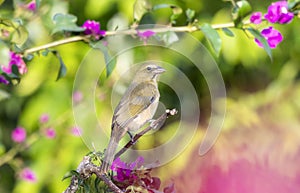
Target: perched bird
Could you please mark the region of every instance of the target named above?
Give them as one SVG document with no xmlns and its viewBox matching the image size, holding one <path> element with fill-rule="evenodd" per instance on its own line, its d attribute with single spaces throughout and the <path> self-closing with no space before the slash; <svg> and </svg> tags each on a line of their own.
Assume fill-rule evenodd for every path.
<svg viewBox="0 0 300 193">
<path fill-rule="evenodd" d="M 135 132 L 138 130 L 150 120 L 152 119 L 156 111 L 158 105 L 160 94 L 158 89 L 157 80 L 158 76 L 165 71 L 165 69 L 155 64 L 151 63 L 148 63 L 141 66 L 141 67 L 137 72 L 131 83 L 115 109 L 114 114 L 112 119 L 111 134 L 109 143 L 106 149 L 104 154 L 104 158 L 102 164 L 100 168 L 101 173 L 107 173 L 111 164 L 112 163 L 120 140 L 126 133 Z"/>
</svg>

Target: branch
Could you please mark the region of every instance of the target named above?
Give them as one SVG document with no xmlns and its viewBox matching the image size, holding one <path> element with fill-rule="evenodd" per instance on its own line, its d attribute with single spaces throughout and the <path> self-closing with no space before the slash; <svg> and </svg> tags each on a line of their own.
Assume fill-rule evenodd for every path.
<svg viewBox="0 0 300 193">
<path fill-rule="evenodd" d="M 95 174 L 98 178 L 102 179 L 105 183 L 107 185 L 116 193 L 125 193 L 117 187 L 107 176 L 101 173 L 100 168 L 92 163 L 91 157 L 87 156 L 85 156 L 78 166 L 77 170 L 76 170 L 79 174 L 78 176 L 74 175 L 72 176 L 70 185 L 67 188 L 64 192 L 65 193 L 76 193 L 80 185 L 79 182 L 81 179 L 85 179 L 89 178 L 92 174 Z M 164 122 L 168 116 L 177 114 L 177 110 L 176 109 L 172 109 L 172 110 L 167 109 L 164 114 L 162 114 L 159 118 L 154 121 L 146 128 L 139 133 L 135 135 L 133 139 L 128 142 L 115 156 L 115 158 L 120 156 L 121 155 L 130 147 L 134 144 L 135 144 L 138 139 L 146 133 L 152 129 L 158 129 Z"/>
<path fill-rule="evenodd" d="M 172 110 L 167 109 L 164 114 L 163 114 L 157 119 L 153 122 L 146 128 L 134 136 L 133 139 L 128 142 L 120 151 L 116 153 L 114 159 L 121 156 L 125 151 L 137 142 L 137 140 L 152 129 L 159 129 L 163 124 L 167 117 L 171 115 L 172 116 L 176 115 L 178 111 L 176 109 L 172 109 Z"/>
<path fill-rule="evenodd" d="M 56 41 L 43 45 L 27 49 L 23 52 L 23 55 L 31 54 L 32 53 L 47 49 L 61 45 L 80 41 L 89 41 L 90 35 L 86 36 L 75 36 L 61 40 Z M 200 31 L 199 27 L 195 26 L 187 25 L 189 26 L 184 26 L 174 27 L 170 26 L 164 27 L 152 28 L 140 30 L 139 31 L 140 32 L 142 32 L 150 30 L 156 33 L 162 33 L 171 31 L 174 32 L 189 32 Z M 123 35 L 135 35 L 138 33 L 138 30 L 134 29 L 127 29 L 129 30 L 110 31 L 106 31 L 106 35 L 104 36 Z M 224 24 L 213 24 L 212 27 L 214 29 L 231 28 L 235 27 L 234 23 L 226 23 Z M 248 20 L 243 24 L 249 24 Z"/>
<path fill-rule="evenodd" d="M 78 172 L 80 177 L 73 175 L 71 179 L 71 183 L 70 184 L 64 192 L 65 193 L 76 193 L 80 185 L 79 184 L 80 179 L 87 179 L 93 174 L 94 174 L 101 179 L 116 193 L 125 193 L 117 187 L 108 177 L 102 174 L 101 175 L 100 169 L 99 167 L 93 164 L 91 159 L 89 156 L 85 156 L 81 162 L 80 163 L 76 171 Z"/>
<path fill-rule="evenodd" d="M 23 151 L 31 146 L 39 139 L 40 135 L 37 133 L 32 133 L 34 134 L 30 135 L 25 143 L 18 144 L 10 149 L 9 151 L 3 154 L 0 158 L 0 167 L 8 162 L 10 162 L 18 153 Z"/>
<path fill-rule="evenodd" d="M 90 36 L 73 36 L 68 38 L 56 41 L 43 45 L 27 49 L 24 51 L 23 55 L 25 55 L 39 51 L 47 49 L 61 45 L 70 43 L 80 41 L 88 41 L 88 40 Z"/>
</svg>

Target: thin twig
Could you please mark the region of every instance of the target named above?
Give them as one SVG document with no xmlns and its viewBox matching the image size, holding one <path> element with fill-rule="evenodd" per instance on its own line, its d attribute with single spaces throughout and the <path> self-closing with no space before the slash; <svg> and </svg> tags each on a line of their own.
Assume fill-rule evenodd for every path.
<svg viewBox="0 0 300 193">
<path fill-rule="evenodd" d="M 176 109 L 172 109 L 172 110 L 167 109 L 164 114 L 163 114 L 157 119 L 153 122 L 146 128 L 134 136 L 133 139 L 128 142 L 121 150 L 116 153 L 114 159 L 118 158 L 119 157 L 129 148 L 136 143 L 138 139 L 151 130 L 159 125 L 162 125 L 166 118 L 171 115 L 172 116 L 177 114 L 177 110 Z"/>
<path fill-rule="evenodd" d="M 199 27 L 195 26 L 187 25 L 189 26 L 182 26 L 174 27 L 170 26 L 164 27 L 152 28 L 139 30 L 139 31 L 135 29 L 131 29 L 115 31 L 106 31 L 106 32 L 105 36 L 122 35 L 135 35 L 139 32 L 143 32 L 149 30 L 150 30 L 156 33 L 162 33 L 171 31 L 174 32 L 192 32 L 201 30 Z M 27 49 L 23 52 L 23 55 L 31 54 L 32 53 L 51 48 L 61 45 L 80 41 L 88 41 L 90 37 L 91 36 L 74 36 L 68 38 L 56 41 L 50 43 L 35 47 Z M 235 27 L 234 23 L 230 22 L 232 23 L 218 24 L 213 24 L 212 27 L 214 29 L 230 28 Z M 243 24 L 247 24 L 250 22 L 246 22 Z"/>
<path fill-rule="evenodd" d="M 87 41 L 89 37 L 90 36 L 75 36 L 71 37 L 64 39 L 56 41 L 43 45 L 31 48 L 25 50 L 23 54 L 24 55 L 30 54 L 35 52 L 47 49 L 61 45 L 70 43 L 80 41 Z"/>
</svg>

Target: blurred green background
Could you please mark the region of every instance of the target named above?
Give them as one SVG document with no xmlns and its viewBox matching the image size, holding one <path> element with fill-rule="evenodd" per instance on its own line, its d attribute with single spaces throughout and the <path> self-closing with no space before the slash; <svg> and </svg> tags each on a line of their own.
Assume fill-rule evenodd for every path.
<svg viewBox="0 0 300 193">
<path fill-rule="evenodd" d="M 204 156 L 198 156 L 198 149 L 210 116 L 210 96 L 204 77 L 193 65 L 182 63 L 162 52 L 153 52 L 153 58 L 162 58 L 173 64 L 183 71 L 193 84 L 198 94 L 201 114 L 199 128 L 192 141 L 181 154 L 169 163 L 153 171 L 155 175 L 161 178 L 164 185 L 174 181 L 177 192 L 205 193 L 230 192 L 295 192 L 300 189 L 300 168 L 298 164 L 300 160 L 300 99 L 299 70 L 300 56 L 299 19 L 295 18 L 292 23 L 285 25 L 275 25 L 276 29 L 280 30 L 284 37 L 283 41 L 273 52 L 273 62 L 269 59 L 265 51 L 257 46 L 254 41 L 239 30 L 233 30 L 235 37 L 229 37 L 220 32 L 222 40 L 222 50 L 219 57 L 215 57 L 226 86 L 227 96 L 227 113 L 221 133 L 214 147 Z M 90 49 L 83 41 L 57 47 L 68 69 L 67 76 L 55 82 L 59 64 L 57 58 L 51 55 L 45 57 L 36 55 L 32 61 L 27 62 L 28 72 L 22 79 L 21 84 L 14 86 L 0 86 L 1 89 L 11 94 L 8 98 L 0 101 L 0 156 L 5 154 L 14 144 L 11 139 L 11 131 L 18 126 L 24 127 L 29 135 L 40 130 L 39 117 L 44 113 L 49 114 L 50 120 L 45 127 L 53 127 L 57 133 L 55 139 L 48 139 L 42 136 L 32 146 L 16 155 L 15 159 L 8 164 L 0 166 L 0 193 L 39 192 L 48 193 L 61 192 L 68 186 L 69 180 L 61 181 L 65 173 L 76 168 L 82 157 L 90 151 L 80 137 L 72 135 L 71 130 L 76 124 L 72 112 L 72 96 L 74 79 L 78 68 Z M 74 1 L 58 0 L 46 0 L 41 2 L 41 8 L 36 15 L 24 14 L 18 5 L 23 1 L 5 1 L 0 8 L 2 17 L 24 17 L 29 31 L 29 40 L 26 46 L 31 47 L 44 44 L 60 38 L 60 35 L 50 36 L 49 31 L 53 25 L 52 18 L 56 13 L 71 13 L 78 17 L 77 25 L 81 25 L 87 19 L 99 21 L 103 30 L 111 30 L 117 21 L 120 30 L 133 24 L 133 5 L 136 0 L 78 0 Z M 171 3 L 179 6 L 185 11 L 188 7 L 196 11 L 196 17 L 200 23 L 226 23 L 231 21 L 231 3 L 215 0 L 208 1 L 178 0 L 156 0 L 153 4 Z M 96 94 L 98 116 L 108 133 L 113 111 L 110 98 L 114 83 L 118 81 L 124 69 L 121 64 L 127 61 L 117 61 L 116 68 L 110 77 L 99 84 Z M 176 118 L 169 120 L 170 126 L 156 133 L 154 137 L 148 136 L 136 147 L 149 148 L 164 142 L 173 130 L 168 128 L 177 124 Z M 147 24 L 152 21 L 167 25 L 172 10 L 164 9 L 144 16 L 142 24 Z M 179 107 L 176 97 L 168 87 L 160 85 L 162 100 L 167 108 Z M 31 183 L 19 179 L 16 172 L 23 167 L 29 167 L 37 174 L 37 182 Z M 254 10 L 266 12 L 267 8 L 271 1 L 263 1 L 254 0 L 250 2 Z M 210 49 L 201 32 L 196 32 L 191 34 Z M 176 26 L 186 25 L 186 18 L 184 14 L 178 18 Z M 144 50 L 137 50 L 132 57 L 143 58 Z M 104 65 L 104 58 L 100 55 L 100 59 L 96 65 Z M 177 77 L 169 73 L 168 78 L 176 82 Z"/>
</svg>

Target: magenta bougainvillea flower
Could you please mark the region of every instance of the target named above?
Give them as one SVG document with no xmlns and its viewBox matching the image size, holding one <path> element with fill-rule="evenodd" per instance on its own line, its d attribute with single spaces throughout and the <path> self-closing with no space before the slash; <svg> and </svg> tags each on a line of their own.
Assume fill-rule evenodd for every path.
<svg viewBox="0 0 300 193">
<path fill-rule="evenodd" d="M 26 7 L 29 11 L 33 11 L 33 13 L 36 9 L 36 2 L 37 1 L 33 0 L 32 1 L 27 4 L 26 3 Z"/>
<path fill-rule="evenodd" d="M 72 127 L 71 130 L 71 134 L 77 137 L 81 135 L 82 132 L 81 128 L 74 126 L 76 127 Z"/>
<path fill-rule="evenodd" d="M 137 31 L 137 34 L 144 43 L 145 44 L 147 44 L 148 39 L 156 34 L 155 32 L 150 30 L 147 30 L 143 32 Z"/>
<path fill-rule="evenodd" d="M 20 173 L 20 178 L 26 181 L 31 182 L 36 182 L 37 178 L 36 180 L 36 176 L 35 174 L 32 170 L 28 168 L 24 168 Z"/>
<path fill-rule="evenodd" d="M 268 8 L 268 10 L 267 14 L 264 15 L 265 19 L 272 23 L 277 23 L 283 24 L 291 22 L 294 16 L 294 14 L 293 13 L 288 11 L 288 5 L 287 1 L 280 1 L 272 3 Z"/>
<path fill-rule="evenodd" d="M 14 142 L 20 143 L 26 140 L 26 131 L 25 129 L 21 127 L 19 127 L 15 128 L 12 132 L 11 137 Z"/>
<path fill-rule="evenodd" d="M 82 101 L 83 97 L 83 96 L 82 92 L 78 91 L 75 91 L 73 94 L 73 102 L 76 104 Z"/>
<path fill-rule="evenodd" d="M 27 68 L 25 63 L 22 58 L 21 55 L 13 52 L 10 52 L 10 60 L 8 66 L 3 66 L 2 64 L 2 71 L 8 74 L 11 74 L 12 72 L 12 66 L 15 65 L 17 66 L 20 74 L 23 74 L 27 72 Z"/>
<path fill-rule="evenodd" d="M 86 20 L 82 26 L 85 30 L 84 33 L 87 35 L 91 35 L 95 37 L 97 39 L 98 39 L 102 36 L 105 36 L 106 32 L 107 31 L 101 30 L 100 29 L 100 23 L 92 20 Z"/>
<path fill-rule="evenodd" d="M 272 27 L 268 27 L 268 28 L 262 30 L 261 33 L 263 37 L 265 37 L 271 49 L 272 48 L 276 48 L 276 47 L 283 39 L 283 37 L 280 32 Z M 263 47 L 261 42 L 259 40 L 255 39 L 255 42 L 261 47 Z"/>
<path fill-rule="evenodd" d="M 9 81 L 7 80 L 6 79 L 4 76 L 0 75 L 0 83 L 8 85 L 6 84 L 9 84 Z"/>
<path fill-rule="evenodd" d="M 45 131 L 45 136 L 50 139 L 51 139 L 55 138 L 56 134 L 56 131 L 52 128 L 47 128 Z"/>
<path fill-rule="evenodd" d="M 176 192 L 174 186 L 174 184 L 171 186 L 164 188 L 163 192 L 159 191 L 161 183 L 161 180 L 157 177 L 152 177 L 151 174 L 151 169 L 150 169 L 145 166 L 143 166 L 144 162 L 144 158 L 140 156 L 132 163 L 127 163 L 123 162 L 120 158 L 117 158 L 113 163 L 111 167 L 111 169 L 116 173 L 113 177 L 115 183 L 123 190 L 127 190 L 129 189 L 135 192 L 139 192 L 162 193 L 174 193 Z M 134 189 L 137 188 L 138 186 L 138 189 Z"/>
<path fill-rule="evenodd" d="M 120 182 L 122 182 L 130 178 L 137 178 L 134 173 L 132 173 L 133 170 L 139 168 L 144 162 L 144 158 L 142 157 L 138 157 L 136 161 L 133 162 L 128 164 L 124 162 L 122 162 L 120 158 L 115 159 L 113 163 L 112 164 L 111 169 L 117 173 L 116 177 L 115 175 L 114 178 L 114 179 Z"/>
<path fill-rule="evenodd" d="M 45 113 L 41 115 L 39 119 L 40 123 L 44 124 L 48 122 L 49 120 L 49 115 Z"/>
<path fill-rule="evenodd" d="M 254 12 L 250 17 L 250 22 L 256 24 L 260 24 L 262 21 L 262 13 L 260 12 Z"/>
</svg>

